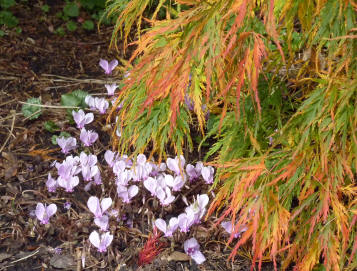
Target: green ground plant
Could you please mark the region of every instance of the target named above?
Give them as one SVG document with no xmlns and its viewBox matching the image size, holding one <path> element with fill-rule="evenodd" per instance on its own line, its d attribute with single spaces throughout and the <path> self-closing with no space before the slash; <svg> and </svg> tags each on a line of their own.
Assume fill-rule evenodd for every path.
<svg viewBox="0 0 357 271">
<path fill-rule="evenodd" d="M 322 267 L 326 270 L 355 270 L 357 266 L 357 186 L 356 181 L 357 159 L 357 45 L 356 2 L 349 0 L 296 1 L 290 0 L 209 0 L 205 1 L 193 0 L 160 1 L 146 0 L 119 1 L 113 0 L 108 3 L 107 14 L 118 17 L 112 39 L 112 47 L 121 38 L 125 46 L 136 45 L 128 63 L 123 61 L 123 71 L 130 70 L 117 101 L 123 108 L 119 111 L 113 109 L 112 116 L 118 116 L 118 125 L 121 129 L 121 137 L 114 140 L 122 154 L 130 150 L 135 154 L 148 150 L 160 157 L 165 157 L 169 145 L 178 154 L 194 148 L 191 138 L 193 132 L 201 132 L 204 142 L 211 144 L 205 159 L 218 168 L 213 188 L 217 193 L 209 212 L 220 215 L 220 221 L 230 216 L 237 232 L 242 225 L 248 225 L 248 230 L 235 242 L 234 231 L 228 243 L 234 242 L 231 258 L 236 255 L 243 244 L 250 244 L 253 266 L 257 263 L 260 269 L 263 261 L 269 259 L 273 261 L 276 269 L 278 260 L 283 271 L 293 264 L 297 270 L 311 270 Z M 128 40 L 134 27 L 136 31 L 135 41 Z M 159 18 L 158 13 L 163 10 L 166 16 Z M 188 107 L 187 98 L 192 102 L 193 108 Z M 208 108 L 210 115 L 208 119 L 204 108 Z"/>
</svg>

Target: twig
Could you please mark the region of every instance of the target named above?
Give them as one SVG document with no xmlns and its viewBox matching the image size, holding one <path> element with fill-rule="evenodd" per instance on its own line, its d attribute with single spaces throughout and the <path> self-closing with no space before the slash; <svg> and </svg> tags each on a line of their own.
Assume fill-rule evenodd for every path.
<svg viewBox="0 0 357 271">
<path fill-rule="evenodd" d="M 1 153 L 6 145 L 12 134 L 14 127 L 16 117 L 16 113 L 13 113 L 13 115 L 11 127 L 10 132 L 7 137 L 4 143 L 0 149 L 0 153 Z"/>
<path fill-rule="evenodd" d="M 35 252 L 31 254 L 17 260 L 10 262 L 10 264 L 11 264 L 24 260 L 29 258 L 37 254 L 40 250 L 40 248 L 38 248 Z"/>
<path fill-rule="evenodd" d="M 20 104 L 24 104 L 33 106 L 45 108 L 60 109 L 80 109 L 80 107 L 68 106 L 63 106 L 47 105 L 35 104 L 19 101 Z"/>
</svg>

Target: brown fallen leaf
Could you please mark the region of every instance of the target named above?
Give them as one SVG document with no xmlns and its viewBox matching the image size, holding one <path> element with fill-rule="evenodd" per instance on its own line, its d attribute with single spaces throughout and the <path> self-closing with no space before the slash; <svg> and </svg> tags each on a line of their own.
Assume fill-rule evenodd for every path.
<svg viewBox="0 0 357 271">
<path fill-rule="evenodd" d="M 167 261 L 189 261 L 190 259 L 190 257 L 186 254 L 182 252 L 176 251 L 174 251 L 174 252 L 170 254 L 171 255 L 165 257 Z"/>
</svg>

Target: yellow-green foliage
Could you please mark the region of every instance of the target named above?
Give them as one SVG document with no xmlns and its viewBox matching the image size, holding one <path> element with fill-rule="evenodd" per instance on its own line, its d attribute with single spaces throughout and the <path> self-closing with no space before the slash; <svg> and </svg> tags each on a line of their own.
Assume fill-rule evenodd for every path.
<svg viewBox="0 0 357 271">
<path fill-rule="evenodd" d="M 113 45 L 120 36 L 126 45 L 132 27 L 136 25 L 136 46 L 129 63 L 136 61 L 124 83 L 118 102 L 125 102 L 118 114 L 122 135 L 117 143 L 121 151 L 132 150 L 135 154 L 148 148 L 161 157 L 166 155 L 166 148 L 171 145 L 178 154 L 185 148 L 193 149 L 190 130 L 197 129 L 205 136 L 204 140 L 215 141 L 206 155 L 218 169 L 214 185 L 217 194 L 209 213 L 217 212 L 222 220 L 229 216 L 238 228 L 245 223 L 250 227 L 238 241 L 233 241 L 233 234 L 229 242 L 235 242 L 231 256 L 235 255 L 242 244 L 250 244 L 253 263 L 271 259 L 276 262 L 278 256 L 284 270 L 292 263 L 299 270 L 311 270 L 321 264 L 328 270 L 355 270 L 357 266 L 357 186 L 356 181 L 357 159 L 357 29 L 356 18 L 357 4 L 351 0 L 179 0 L 173 1 L 131 0 L 119 15 L 113 36 Z M 121 6 L 119 0 L 113 0 L 107 10 L 114 14 Z M 185 105 L 185 94 L 194 102 L 194 114 Z M 202 104 L 207 104 L 211 114 L 207 123 Z M 166 19 L 157 19 L 157 13 L 166 9 Z"/>
</svg>

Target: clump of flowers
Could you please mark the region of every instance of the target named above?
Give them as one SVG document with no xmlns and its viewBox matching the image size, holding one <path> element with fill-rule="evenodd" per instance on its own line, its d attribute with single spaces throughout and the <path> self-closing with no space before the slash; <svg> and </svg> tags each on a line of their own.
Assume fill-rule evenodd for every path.
<svg viewBox="0 0 357 271">
<path fill-rule="evenodd" d="M 151 197 L 156 203 L 160 203 L 164 211 L 178 199 L 183 190 L 189 189 L 190 184 L 201 180 L 206 184 L 212 184 L 214 177 L 214 167 L 206 166 L 199 160 L 196 165 L 188 164 L 182 155 L 167 159 L 164 163 L 159 164 L 149 159 L 142 153 L 130 158 L 126 155 L 122 155 L 107 149 L 104 154 L 104 159 L 108 165 L 104 170 L 111 170 L 119 203 L 128 204 L 139 199 L 144 201 Z M 79 138 L 85 148 L 77 156 L 69 155 L 61 162 L 54 162 L 54 166 L 57 171 L 57 175 L 49 173 L 46 183 L 48 191 L 53 193 L 62 188 L 67 192 L 72 193 L 77 186 L 81 190 L 80 182 L 83 181 L 85 191 L 90 192 L 92 185 L 103 185 L 101 171 L 103 167 L 99 164 L 97 155 L 90 153 L 90 149 L 99 141 L 99 134 L 84 127 L 94 121 L 94 114 L 80 111 L 73 111 L 72 115 L 78 129 Z M 207 194 L 196 194 L 191 204 L 188 203 L 186 197 L 182 196 L 186 204 L 186 208 L 178 215 L 174 217 L 170 216 L 169 220 L 164 217 L 156 218 L 153 222 L 155 237 L 148 247 L 154 246 L 158 248 L 148 258 L 140 260 L 144 263 L 159 253 L 162 248 L 158 239 L 157 229 L 163 233 L 165 237 L 170 238 L 174 236 L 177 231 L 188 234 L 193 226 L 200 223 L 205 214 L 209 199 Z M 94 216 L 94 224 L 99 228 L 99 232 L 93 230 L 89 236 L 89 241 L 101 253 L 105 253 L 115 237 L 109 231 L 109 223 L 112 218 L 117 222 L 123 219 L 123 214 L 110 207 L 119 205 L 110 197 L 101 198 L 91 194 L 88 199 L 87 206 L 89 210 Z M 195 237 L 185 241 L 184 248 L 185 252 L 200 265 L 206 258 L 199 250 L 199 245 Z M 35 214 L 42 224 L 48 224 L 51 216 L 57 212 L 56 204 L 45 205 L 38 203 Z M 104 98 L 93 97 L 89 95 L 85 99 L 89 109 L 104 114 L 109 107 L 108 101 Z M 67 154 L 77 148 L 77 140 L 74 136 L 67 138 L 58 138 L 57 142 L 63 153 Z M 117 65 L 117 61 L 109 62 L 101 59 L 100 66 L 104 69 L 106 74 L 110 74 Z M 118 85 L 114 83 L 105 85 L 108 95 L 113 95 Z M 126 220 L 128 226 L 134 222 L 130 218 Z M 70 209 L 71 203 L 66 201 L 66 209 Z"/>
</svg>

